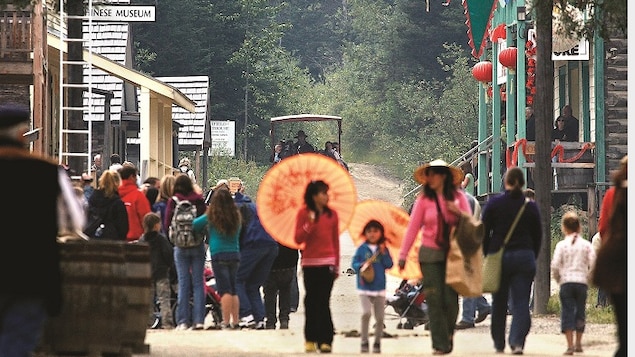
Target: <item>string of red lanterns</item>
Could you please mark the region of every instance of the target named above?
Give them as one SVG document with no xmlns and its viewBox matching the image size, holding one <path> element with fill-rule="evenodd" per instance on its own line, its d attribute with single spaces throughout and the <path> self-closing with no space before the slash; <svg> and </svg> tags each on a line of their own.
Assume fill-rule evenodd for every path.
<svg viewBox="0 0 635 357">
<path fill-rule="evenodd" d="M 532 40 L 528 40 L 525 47 L 526 49 L 527 70 L 526 89 L 526 106 L 533 106 L 534 96 L 536 92 L 535 83 L 535 79 L 536 75 L 535 71 L 536 63 L 535 54 L 536 56 L 536 47 Z"/>
</svg>

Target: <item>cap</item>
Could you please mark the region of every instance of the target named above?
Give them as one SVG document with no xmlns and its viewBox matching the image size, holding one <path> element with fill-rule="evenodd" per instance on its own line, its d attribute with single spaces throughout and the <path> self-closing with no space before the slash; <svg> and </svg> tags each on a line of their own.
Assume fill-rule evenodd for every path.
<svg viewBox="0 0 635 357">
<path fill-rule="evenodd" d="M 93 181 L 93 177 L 87 173 L 82 173 L 81 177 L 82 181 Z"/>
<path fill-rule="evenodd" d="M 212 189 L 212 190 L 216 190 L 222 186 L 224 185 L 226 189 L 229 189 L 229 181 L 225 179 L 219 179 L 216 184 Z"/>
<path fill-rule="evenodd" d="M 20 105 L 16 104 L 6 104 L 4 105 L 0 105 L 0 128 L 8 128 L 16 125 L 20 123 L 28 123 L 30 119 L 30 114 L 29 109 L 25 106 Z"/>
</svg>

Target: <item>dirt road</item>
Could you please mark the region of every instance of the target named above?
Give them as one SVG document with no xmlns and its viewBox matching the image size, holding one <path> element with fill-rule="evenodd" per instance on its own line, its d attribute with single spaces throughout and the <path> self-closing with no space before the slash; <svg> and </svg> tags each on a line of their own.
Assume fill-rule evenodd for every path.
<svg viewBox="0 0 635 357">
<path fill-rule="evenodd" d="M 377 199 L 389 202 L 397 206 L 401 206 L 402 200 L 401 193 L 401 184 L 398 179 L 388 174 L 382 169 L 369 164 L 351 163 L 349 169 L 355 183 L 359 200 L 372 199 Z"/>
<path fill-rule="evenodd" d="M 303 336 L 304 312 L 301 304 L 298 311 L 291 315 L 290 330 L 255 330 L 223 331 L 219 330 L 185 331 L 147 330 L 146 342 L 150 347 L 151 356 L 167 357 L 188 356 L 307 356 L 303 349 Z M 334 324 L 336 328 L 333 356 L 359 354 L 360 341 L 355 332 L 359 330 L 361 309 L 355 286 L 355 276 L 341 274 L 334 285 L 331 301 Z M 396 329 L 399 318 L 390 307 L 386 307 L 386 331 L 391 337 L 382 339 L 382 354 L 392 356 L 428 355 L 432 353 L 429 333 L 421 325 L 411 330 Z M 373 166 L 364 164 L 349 164 L 357 189 L 359 199 L 381 199 L 399 206 L 401 202 L 401 192 L 398 181 Z M 526 343 L 525 356 L 561 356 L 566 349 L 565 337 L 559 333 L 559 317 L 535 317 L 532 322 L 532 329 Z M 455 337 L 455 349 L 451 356 L 495 356 L 493 345 L 489 334 L 489 318 L 472 329 L 457 331 Z M 586 325 L 583 357 L 600 356 L 611 357 L 616 347 L 613 325 Z M 340 238 L 342 255 L 341 262 L 343 272 L 349 266 L 354 250 L 352 241 L 346 232 Z M 400 282 L 397 278 L 389 276 L 387 289 L 389 293 L 394 291 Z M 300 282 L 300 296 L 305 295 Z"/>
<path fill-rule="evenodd" d="M 303 350 L 303 336 L 304 312 L 301 304 L 298 311 L 291 315 L 290 330 L 253 330 L 223 331 L 219 330 L 187 331 L 148 330 L 145 341 L 150 347 L 151 356 L 167 357 L 190 356 L 306 356 Z M 332 356 L 346 356 L 359 353 L 360 340 L 356 333 L 359 329 L 361 309 L 355 286 L 355 277 L 342 274 L 335 282 L 331 300 L 333 319 L 336 330 Z M 390 307 L 386 307 L 386 331 L 391 337 L 382 339 L 382 355 L 397 356 L 432 355 L 429 331 L 425 331 L 423 325 L 410 330 L 396 329 L 399 318 Z M 554 316 L 542 317 L 533 316 L 532 328 L 525 347 L 525 356 L 561 356 L 566 349 L 565 337 L 559 333 L 559 318 Z M 496 356 L 489 333 L 489 318 L 472 329 L 457 331 L 455 335 L 455 349 L 451 356 Z M 584 341 L 584 357 L 611 357 L 616 347 L 613 325 L 587 325 Z M 342 267 L 348 266 L 355 248 L 349 236 L 345 233 L 341 236 Z M 388 292 L 394 291 L 399 283 L 397 278 L 388 276 Z M 302 284 L 300 284 L 300 296 L 304 295 Z"/>
</svg>

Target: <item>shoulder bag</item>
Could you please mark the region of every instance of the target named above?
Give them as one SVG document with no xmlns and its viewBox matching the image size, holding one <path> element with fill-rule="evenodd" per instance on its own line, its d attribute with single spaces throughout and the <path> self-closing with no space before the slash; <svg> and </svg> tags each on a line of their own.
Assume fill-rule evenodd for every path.
<svg viewBox="0 0 635 357">
<path fill-rule="evenodd" d="M 505 246 L 509 240 L 519 220 L 523 213 L 528 200 L 526 199 L 516 216 L 500 248 L 497 252 L 485 256 L 483 268 L 483 292 L 490 293 L 494 293 L 498 291 L 500 285 L 502 265 L 502 259 Z"/>
</svg>

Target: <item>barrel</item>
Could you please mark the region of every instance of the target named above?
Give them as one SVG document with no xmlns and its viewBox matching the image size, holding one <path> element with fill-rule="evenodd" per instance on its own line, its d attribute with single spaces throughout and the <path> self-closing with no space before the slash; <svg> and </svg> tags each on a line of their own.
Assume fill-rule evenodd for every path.
<svg viewBox="0 0 635 357">
<path fill-rule="evenodd" d="M 60 244 L 62 284 L 62 312 L 56 317 L 49 319 L 42 338 L 41 350 L 58 354 L 118 354 L 121 349 L 123 326 L 127 302 L 125 287 L 126 279 L 123 245 L 112 242 L 90 241 L 73 241 Z"/>
<path fill-rule="evenodd" d="M 127 279 L 126 289 L 127 299 L 127 306 L 125 316 L 126 324 L 125 322 L 122 344 L 123 348 L 130 348 L 133 353 L 140 354 L 145 354 L 149 353 L 149 346 L 145 344 L 146 331 L 153 297 L 152 290 L 151 269 L 149 247 L 147 243 L 127 243 L 124 248 L 124 253 L 125 267 Z"/>
<path fill-rule="evenodd" d="M 124 241 L 70 241 L 60 244 L 62 283 L 62 309 L 59 315 L 50 319 L 45 328 L 38 351 L 45 354 L 68 355 L 103 355 L 128 356 L 132 353 L 149 353 L 149 346 L 144 344 L 150 305 L 151 283 L 149 248 L 144 244 L 131 244 Z"/>
</svg>

